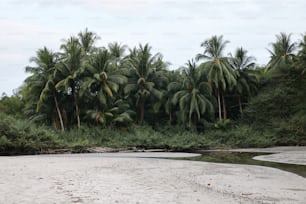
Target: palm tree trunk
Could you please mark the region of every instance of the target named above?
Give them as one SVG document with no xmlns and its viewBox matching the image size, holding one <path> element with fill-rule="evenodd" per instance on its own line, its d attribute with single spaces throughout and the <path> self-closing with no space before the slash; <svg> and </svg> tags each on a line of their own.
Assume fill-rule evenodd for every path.
<svg viewBox="0 0 306 204">
<path fill-rule="evenodd" d="M 74 95 L 75 109 L 76 110 L 77 124 L 78 128 L 80 128 L 80 122 L 79 109 L 76 97 L 75 93 Z"/>
<path fill-rule="evenodd" d="M 222 112 L 221 114 L 222 110 L 221 108 L 220 93 L 219 88 L 217 88 L 217 97 L 218 101 L 219 115 L 219 119 L 221 122 L 222 118 Z"/>
<path fill-rule="evenodd" d="M 226 104 L 225 101 L 224 97 L 224 93 L 221 93 L 222 97 L 223 109 L 223 119 L 226 120 L 227 118 Z"/>
<path fill-rule="evenodd" d="M 67 113 L 64 107 L 62 110 L 62 116 L 64 125 L 67 125 L 68 121 L 68 118 Z"/>
<path fill-rule="evenodd" d="M 54 116 L 52 116 L 52 124 L 54 129 L 57 129 L 58 128 L 56 120 Z"/>
<path fill-rule="evenodd" d="M 194 113 L 193 117 L 194 121 L 194 126 L 196 130 L 197 124 L 197 115 Z"/>
<path fill-rule="evenodd" d="M 64 132 L 64 125 L 61 113 L 59 107 L 57 99 L 55 94 L 53 91 L 53 96 L 57 112 L 60 122 L 62 132 L 63 130 Z"/>
<path fill-rule="evenodd" d="M 241 96 L 239 94 L 238 97 L 238 101 L 241 115 L 241 118 L 243 118 L 243 113 L 241 100 Z"/>
<path fill-rule="evenodd" d="M 140 124 L 143 125 L 144 119 L 144 102 L 143 98 L 141 98 L 140 107 Z"/>
</svg>

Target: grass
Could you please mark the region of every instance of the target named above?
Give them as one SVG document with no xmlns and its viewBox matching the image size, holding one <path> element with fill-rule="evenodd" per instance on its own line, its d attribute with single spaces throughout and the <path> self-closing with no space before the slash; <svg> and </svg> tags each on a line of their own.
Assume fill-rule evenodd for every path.
<svg viewBox="0 0 306 204">
<path fill-rule="evenodd" d="M 191 151 L 199 149 L 220 148 L 251 147 L 265 147 L 283 144 L 284 138 L 274 134 L 272 130 L 258 130 L 250 126 L 246 125 L 235 127 L 225 130 L 211 129 L 201 133 L 173 127 L 154 129 L 148 126 L 139 126 L 135 125 L 127 129 L 115 129 L 109 128 L 103 129 L 96 127 L 83 127 L 80 129 L 74 129 L 64 133 L 60 133 L 60 139 L 64 142 L 66 146 L 72 147 L 100 146 L 117 148 L 132 147 L 143 148 L 148 149 L 153 148 L 186 151 Z M 301 139 L 297 137 L 288 137 L 287 142 L 292 145 L 305 145 Z"/>
<path fill-rule="evenodd" d="M 148 149 L 165 149 L 179 151 L 195 151 L 201 149 L 247 147 L 265 147 L 279 145 L 306 145 L 306 139 L 305 134 L 298 134 L 286 137 L 284 127 L 278 130 L 272 129 L 257 128 L 247 125 L 233 126 L 221 129 L 217 128 L 211 128 L 203 133 L 185 129 L 181 127 L 167 126 L 153 128 L 149 126 L 142 126 L 134 125 L 128 128 L 115 129 L 110 127 L 106 128 L 84 126 L 79 129 L 73 129 L 64 132 L 56 131 L 44 126 L 38 126 L 26 120 L 18 120 L 0 113 L 0 155 L 30 154 L 38 154 L 49 149 L 68 148 L 73 149 L 78 151 L 90 147 L 98 146 L 116 148 L 128 148 L 132 147 Z"/>
<path fill-rule="evenodd" d="M 3 155 L 28 154 L 33 154 L 41 152 L 43 149 L 52 148 L 58 148 L 62 146 L 55 132 L 45 127 L 38 127 L 34 124 L 28 121 L 24 120 L 18 120 L 8 116 L 0 114 L 0 154 Z"/>
</svg>

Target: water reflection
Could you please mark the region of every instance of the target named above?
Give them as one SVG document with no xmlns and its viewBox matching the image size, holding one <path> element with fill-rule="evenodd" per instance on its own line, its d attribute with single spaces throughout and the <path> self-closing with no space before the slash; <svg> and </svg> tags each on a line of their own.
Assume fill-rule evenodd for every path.
<svg viewBox="0 0 306 204">
<path fill-rule="evenodd" d="M 201 153 L 202 155 L 203 156 L 187 158 L 183 158 L 184 160 L 201 161 L 209 162 L 222 163 L 242 164 L 255 165 L 271 167 L 276 168 L 294 173 L 306 178 L 306 165 L 285 164 L 281 163 L 274 162 L 262 161 L 252 159 L 253 157 L 268 154 L 266 153 L 255 153 L 235 152 L 195 152 L 197 153 Z"/>
</svg>

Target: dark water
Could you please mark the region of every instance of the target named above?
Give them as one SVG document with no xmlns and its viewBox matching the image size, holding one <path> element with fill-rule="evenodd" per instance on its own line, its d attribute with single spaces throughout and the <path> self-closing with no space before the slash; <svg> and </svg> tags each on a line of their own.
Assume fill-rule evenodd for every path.
<svg viewBox="0 0 306 204">
<path fill-rule="evenodd" d="M 265 155 L 265 153 L 248 153 L 242 152 L 244 153 L 236 152 L 196 152 L 202 154 L 202 156 L 196 157 L 187 158 L 183 158 L 184 160 L 201 161 L 209 162 L 222 163 L 240 164 L 255 165 L 271 167 L 276 168 L 294 173 L 306 178 L 306 165 L 285 164 L 281 163 L 272 162 L 264 161 L 260 161 L 252 159 L 253 157 L 261 155 Z"/>
</svg>

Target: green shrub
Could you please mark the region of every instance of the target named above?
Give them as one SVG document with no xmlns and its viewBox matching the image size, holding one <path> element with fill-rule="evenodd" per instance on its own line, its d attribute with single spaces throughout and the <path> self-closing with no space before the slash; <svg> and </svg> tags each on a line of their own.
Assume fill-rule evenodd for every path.
<svg viewBox="0 0 306 204">
<path fill-rule="evenodd" d="M 32 154 L 39 153 L 43 150 L 50 148 L 55 148 L 60 147 L 59 142 L 57 137 L 52 130 L 45 127 L 37 127 L 32 123 L 28 121 L 22 120 L 18 120 L 4 114 L 0 114 L 0 154 L 4 155 L 17 154 Z"/>
</svg>

